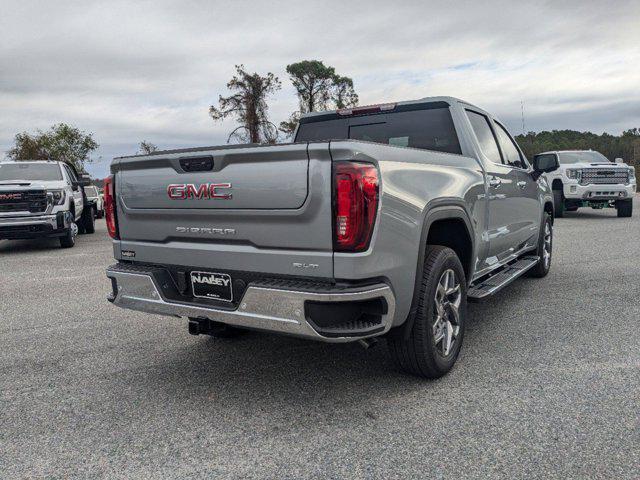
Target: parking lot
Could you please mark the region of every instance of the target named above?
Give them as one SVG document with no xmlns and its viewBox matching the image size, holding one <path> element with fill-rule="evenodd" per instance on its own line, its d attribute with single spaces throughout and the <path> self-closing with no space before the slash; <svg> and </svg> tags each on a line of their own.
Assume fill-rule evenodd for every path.
<svg viewBox="0 0 640 480">
<path fill-rule="evenodd" d="M 636 216 L 618 220 L 614 210 L 581 210 L 556 221 L 553 267 L 547 279 L 522 279 L 485 303 L 469 305 L 470 320 L 460 360 L 449 376 L 430 382 L 399 373 L 388 358 L 384 342 L 367 351 L 356 345 L 328 345 L 252 332 L 234 341 L 190 336 L 185 321 L 117 309 L 105 300 L 110 287 L 103 270 L 114 261 L 103 221 L 98 221 L 96 234 L 80 236 L 74 249 L 60 249 L 56 240 L 0 242 L 0 471 L 3 477 L 116 477 L 345 478 L 487 478 L 495 476 L 510 478 L 637 478 L 640 461 L 640 198 L 636 198 Z"/>
</svg>

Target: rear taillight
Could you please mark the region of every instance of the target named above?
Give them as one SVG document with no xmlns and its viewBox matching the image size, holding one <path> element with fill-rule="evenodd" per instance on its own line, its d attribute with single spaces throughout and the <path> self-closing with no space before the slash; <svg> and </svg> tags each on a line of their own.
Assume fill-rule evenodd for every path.
<svg viewBox="0 0 640 480">
<path fill-rule="evenodd" d="M 334 235 L 334 244 L 336 251 L 359 252 L 367 249 L 373 232 L 378 207 L 379 189 L 378 169 L 373 164 L 352 162 L 335 162 L 334 167 L 334 212 L 335 216 Z"/>
<path fill-rule="evenodd" d="M 104 179 L 104 207 L 106 224 L 109 236 L 114 239 L 119 239 L 116 212 L 115 190 L 114 179 L 113 175 Z"/>
</svg>

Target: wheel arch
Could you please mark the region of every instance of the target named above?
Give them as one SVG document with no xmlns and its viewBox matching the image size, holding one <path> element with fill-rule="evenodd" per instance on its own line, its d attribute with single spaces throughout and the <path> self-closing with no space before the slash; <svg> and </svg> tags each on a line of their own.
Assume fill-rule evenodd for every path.
<svg viewBox="0 0 640 480">
<path fill-rule="evenodd" d="M 454 202 L 449 204 L 435 206 L 426 212 L 422 227 L 415 279 L 413 288 L 412 301 L 408 317 L 402 326 L 405 336 L 408 336 L 412 328 L 418 308 L 420 285 L 422 281 L 427 245 L 442 245 L 453 249 L 459 257 L 468 282 L 474 272 L 475 242 L 471 220 L 462 202 Z M 451 229 L 455 229 L 455 235 L 444 235 L 445 232 L 451 233 Z"/>
</svg>

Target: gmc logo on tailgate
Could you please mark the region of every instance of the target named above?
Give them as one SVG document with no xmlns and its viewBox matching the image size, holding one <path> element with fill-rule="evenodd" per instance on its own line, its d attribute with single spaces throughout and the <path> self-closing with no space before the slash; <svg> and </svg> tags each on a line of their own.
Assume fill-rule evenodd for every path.
<svg viewBox="0 0 640 480">
<path fill-rule="evenodd" d="M 196 199 L 232 199 L 232 194 L 228 191 L 219 191 L 224 189 L 228 190 L 232 187 L 231 183 L 205 183 L 197 186 L 194 184 L 171 184 L 167 186 L 167 193 L 170 198 L 175 200 Z"/>
</svg>

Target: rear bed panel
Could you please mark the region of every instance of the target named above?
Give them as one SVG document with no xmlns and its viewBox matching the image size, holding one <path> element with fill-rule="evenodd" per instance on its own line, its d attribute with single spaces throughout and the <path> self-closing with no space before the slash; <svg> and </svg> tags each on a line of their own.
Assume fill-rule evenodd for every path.
<svg viewBox="0 0 640 480">
<path fill-rule="evenodd" d="M 179 161 L 185 154 L 177 153 L 160 156 L 137 157 L 118 159 L 111 168 L 117 172 L 118 220 L 121 238 L 115 257 L 149 263 L 198 266 L 207 269 L 222 269 L 329 278 L 333 277 L 333 264 L 331 218 L 331 162 L 327 144 L 312 144 L 307 151 L 307 144 L 298 144 L 225 150 L 205 150 L 190 152 L 187 156 L 212 155 L 214 159 L 213 172 L 181 172 Z M 231 200 L 203 199 L 171 200 L 166 192 L 169 184 L 193 184 L 231 182 Z M 123 257 L 121 251 L 133 252 Z"/>
</svg>

